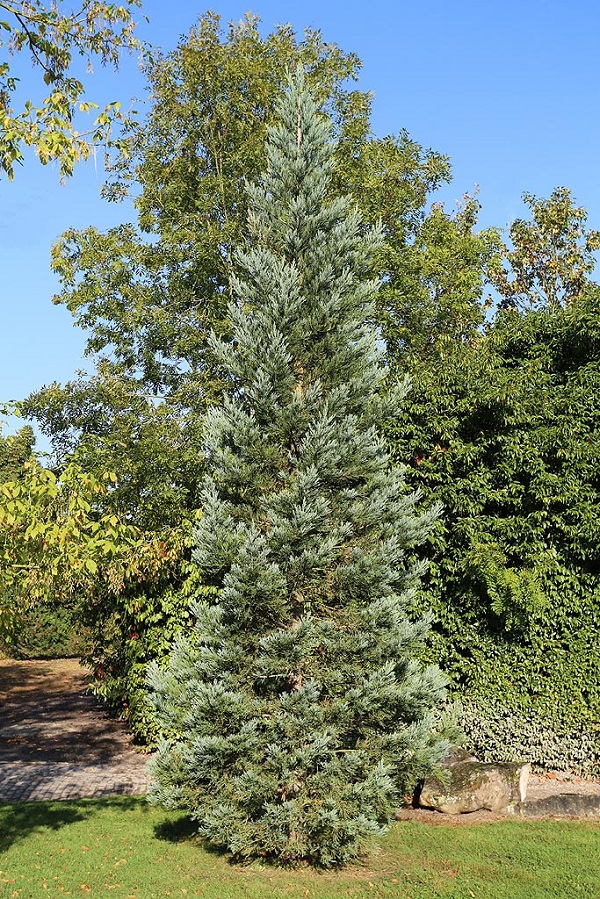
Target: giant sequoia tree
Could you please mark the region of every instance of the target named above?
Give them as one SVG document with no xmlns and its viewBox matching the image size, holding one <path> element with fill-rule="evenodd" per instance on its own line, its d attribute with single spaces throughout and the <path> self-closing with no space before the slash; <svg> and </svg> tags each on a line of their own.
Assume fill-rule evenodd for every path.
<svg viewBox="0 0 600 899">
<path fill-rule="evenodd" d="M 216 602 L 196 604 L 194 633 L 177 641 L 167 671 L 151 671 L 152 698 L 162 730 L 169 735 L 153 763 L 155 801 L 188 809 L 209 842 L 244 857 L 256 855 L 329 864 L 344 862 L 386 827 L 402 792 L 445 754 L 447 743 L 432 732 L 429 712 L 444 690 L 438 670 L 421 668 L 413 659 L 426 629 L 426 622 L 410 623 L 405 610 L 419 576 L 406 557 L 428 531 L 434 513 L 418 515 L 399 468 L 393 468 L 376 427 L 386 402 L 381 388 L 385 375 L 374 332 L 364 323 L 372 317 L 376 284 L 363 278 L 367 261 L 380 239 L 376 230 L 365 231 L 347 199 L 326 200 L 334 155 L 329 126 L 298 77 L 280 107 L 280 123 L 269 128 L 267 173 L 250 191 L 249 248 L 238 256 L 239 279 L 233 281 L 233 342 L 212 341 L 231 380 L 225 401 L 208 415 L 205 432 L 210 471 L 203 489 L 203 512 L 193 558 L 207 582 L 218 588 Z"/>
</svg>

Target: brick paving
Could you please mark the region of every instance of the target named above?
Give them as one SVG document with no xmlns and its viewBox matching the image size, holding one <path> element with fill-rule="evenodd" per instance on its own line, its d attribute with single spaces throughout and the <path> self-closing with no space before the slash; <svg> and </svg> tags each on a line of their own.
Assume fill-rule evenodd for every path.
<svg viewBox="0 0 600 899">
<path fill-rule="evenodd" d="M 117 795 L 136 795 L 147 793 L 150 780 L 146 770 L 148 756 L 135 750 L 132 739 L 123 722 L 111 718 L 102 705 L 87 693 L 88 673 L 74 660 L 26 661 L 0 660 L 0 802 L 12 802 L 103 797 Z"/>
</svg>

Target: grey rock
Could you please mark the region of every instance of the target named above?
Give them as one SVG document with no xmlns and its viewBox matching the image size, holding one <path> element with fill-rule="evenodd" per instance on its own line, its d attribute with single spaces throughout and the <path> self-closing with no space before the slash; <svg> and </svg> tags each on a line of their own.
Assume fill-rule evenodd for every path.
<svg viewBox="0 0 600 899">
<path fill-rule="evenodd" d="M 463 758 L 454 757 L 448 760 L 441 775 L 427 778 L 422 788 L 419 799 L 419 805 L 424 808 L 429 808 L 448 814 L 460 814 L 483 810 L 495 812 L 514 810 L 525 801 L 527 785 L 531 771 L 531 765 L 519 763 L 486 763 L 475 760 L 471 757 Z"/>
<path fill-rule="evenodd" d="M 569 792 L 544 797 L 540 799 L 526 801 L 519 807 L 519 812 L 522 817 L 529 817 L 533 818 L 550 816 L 557 817 L 600 818 L 600 795 L 594 794 L 589 795 Z"/>
</svg>

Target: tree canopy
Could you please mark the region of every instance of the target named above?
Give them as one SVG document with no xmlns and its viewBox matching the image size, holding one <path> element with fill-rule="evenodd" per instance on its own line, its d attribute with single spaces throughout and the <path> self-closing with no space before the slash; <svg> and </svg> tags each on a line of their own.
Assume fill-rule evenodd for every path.
<svg viewBox="0 0 600 899">
<path fill-rule="evenodd" d="M 16 2 L 1 0 L 0 10 L 0 168 L 10 180 L 14 177 L 15 164 L 22 163 L 24 147 L 32 147 L 43 165 L 56 159 L 62 177 L 70 175 L 76 162 L 87 157 L 110 136 L 112 122 L 119 117 L 120 103 L 114 101 L 97 114 L 90 128 L 82 132 L 76 130 L 77 113 L 88 113 L 99 108 L 96 103 L 84 98 L 92 64 L 96 62 L 117 68 L 122 51 L 140 50 L 141 46 L 134 34 L 134 14 L 142 0 L 124 0 L 118 4 L 96 0 L 86 0 L 77 8 L 65 0 Z M 39 71 L 44 97 L 22 99 L 19 80 L 15 72 L 15 58 L 27 54 L 33 69 Z M 88 75 L 80 75 L 81 61 L 88 69 Z"/>
<path fill-rule="evenodd" d="M 63 286 L 55 301 L 65 305 L 88 334 L 88 353 L 102 358 L 96 377 L 69 385 L 54 385 L 32 396 L 25 405 L 64 458 L 86 434 L 99 435 L 114 454 L 110 468 L 127 469 L 138 452 L 123 436 L 129 414 L 148 421 L 147 435 L 158 403 L 166 406 L 162 422 L 171 421 L 171 445 L 189 446 L 197 442 L 197 422 L 221 394 L 225 381 L 207 340 L 212 329 L 223 336 L 228 330 L 227 309 L 231 246 L 244 235 L 247 212 L 244 179 L 258 176 L 264 161 L 264 137 L 288 67 L 302 64 L 318 99 L 331 114 L 338 142 L 331 192 L 351 192 L 366 221 L 383 220 L 386 238 L 373 268 L 385 281 L 377 311 L 391 356 L 436 354 L 436 347 L 458 334 L 464 340 L 481 320 L 482 261 L 489 255 L 492 233 L 475 233 L 477 204 L 469 199 L 456 217 L 438 208 L 427 214 L 428 195 L 451 176 L 447 158 L 418 145 L 406 132 L 380 139 L 370 134 L 370 96 L 346 86 L 359 70 L 359 59 L 324 41 L 319 31 L 308 31 L 299 39 L 287 25 L 262 38 L 256 17 L 251 16 L 223 31 L 218 15 L 206 14 L 173 52 L 155 59 L 147 68 L 152 104 L 147 121 L 131 127 L 126 153 L 117 158 L 105 193 L 110 200 L 132 194 L 139 220 L 102 232 L 93 228 L 65 233 L 53 250 L 53 266 Z M 183 479 L 193 505 L 193 479 L 187 473 Z"/>
<path fill-rule="evenodd" d="M 24 475 L 25 463 L 34 458 L 35 435 L 31 426 L 27 425 L 18 430 L 16 434 L 5 437 L 0 433 L 0 482 L 17 480 Z"/>
<path fill-rule="evenodd" d="M 525 192 L 523 198 L 531 213 L 531 220 L 516 219 L 509 228 L 510 245 L 504 246 L 503 251 L 495 256 L 489 270 L 491 281 L 501 297 L 501 307 L 526 309 L 533 308 L 558 309 L 578 297 L 589 284 L 596 265 L 594 254 L 600 247 L 600 231 L 586 228 L 587 212 L 583 207 L 576 206 L 569 190 L 559 186 L 546 200 Z"/>
</svg>

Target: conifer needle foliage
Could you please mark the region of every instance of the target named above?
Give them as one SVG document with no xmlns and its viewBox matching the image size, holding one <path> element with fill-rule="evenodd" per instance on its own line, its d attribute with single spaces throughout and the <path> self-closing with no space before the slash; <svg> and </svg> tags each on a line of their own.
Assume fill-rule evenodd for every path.
<svg viewBox="0 0 600 899">
<path fill-rule="evenodd" d="M 188 810 L 209 843 L 241 857 L 261 856 L 288 863 L 340 864 L 357 855 L 386 828 L 402 793 L 444 756 L 448 743 L 432 729 L 430 712 L 443 695 L 443 678 L 435 668 L 423 669 L 413 660 L 427 630 L 427 621 L 410 622 L 406 611 L 421 573 L 407 561 L 413 547 L 423 541 L 438 510 L 418 514 L 400 469 L 392 467 L 376 426 L 398 397 L 382 387 L 386 375 L 374 330 L 369 327 L 377 285 L 366 277 L 369 260 L 380 239 L 377 229 L 364 229 L 348 199 L 327 199 L 333 149 L 330 126 L 296 74 L 279 109 L 279 122 L 269 130 L 267 172 L 251 187 L 248 248 L 238 254 L 231 301 L 232 343 L 212 342 L 231 378 L 228 398 L 208 415 L 204 437 L 211 471 L 205 483 L 194 559 L 206 584 L 218 588 L 215 600 L 196 602 L 194 633 L 176 642 L 166 671 L 155 666 L 150 674 L 151 700 L 165 738 L 154 762 L 154 801 Z"/>
</svg>

